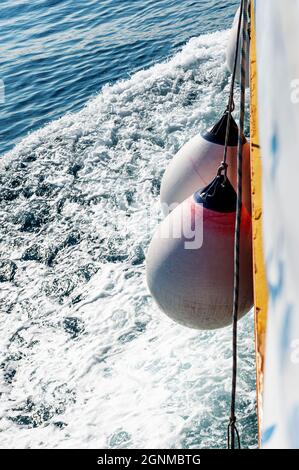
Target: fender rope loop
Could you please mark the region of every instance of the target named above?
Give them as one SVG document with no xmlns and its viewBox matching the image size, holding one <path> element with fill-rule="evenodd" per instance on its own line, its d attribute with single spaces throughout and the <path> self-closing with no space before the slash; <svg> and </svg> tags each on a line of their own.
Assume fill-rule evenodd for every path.
<svg viewBox="0 0 299 470">
<path fill-rule="evenodd" d="M 241 449 L 239 432 L 236 426 L 236 418 L 232 419 L 231 417 L 228 427 L 227 432 L 227 445 L 228 449 L 230 449 L 235 448 L 231 446 L 231 437 L 232 433 L 237 436 L 238 448 L 239 449 Z"/>
<path fill-rule="evenodd" d="M 227 170 L 228 164 L 226 162 L 222 161 L 220 166 L 219 167 L 217 171 L 217 176 L 221 176 L 223 172 L 226 172 Z"/>
</svg>

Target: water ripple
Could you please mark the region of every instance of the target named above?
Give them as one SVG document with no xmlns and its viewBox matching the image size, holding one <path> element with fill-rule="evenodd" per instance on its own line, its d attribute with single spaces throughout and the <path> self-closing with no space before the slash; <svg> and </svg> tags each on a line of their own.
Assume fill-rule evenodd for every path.
<svg viewBox="0 0 299 470">
<path fill-rule="evenodd" d="M 196 332 L 174 324 L 157 309 L 147 291 L 144 276 L 144 259 L 148 244 L 160 215 L 158 195 L 161 177 L 169 159 L 187 139 L 214 121 L 224 107 L 229 89 L 228 75 L 224 65 L 224 53 L 227 36 L 226 31 L 191 39 L 172 59 L 136 73 L 129 79 L 107 86 L 78 113 L 69 114 L 25 138 L 0 161 L 1 204 L 0 221 L 2 229 L 1 250 L 5 255 L 0 264 L 1 352 L 1 411 L 0 438 L 2 447 L 170 448 L 225 447 L 231 376 L 231 328 L 215 332 Z M 240 322 L 240 358 L 238 412 L 243 447 L 257 446 L 253 318 L 250 314 Z"/>
</svg>

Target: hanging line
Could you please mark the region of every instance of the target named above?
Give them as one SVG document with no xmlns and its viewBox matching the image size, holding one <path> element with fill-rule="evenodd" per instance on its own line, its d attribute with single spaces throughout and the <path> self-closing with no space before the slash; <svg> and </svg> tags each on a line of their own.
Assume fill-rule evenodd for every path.
<svg viewBox="0 0 299 470">
<path fill-rule="evenodd" d="M 226 110 L 228 115 L 226 128 L 225 141 L 223 160 L 218 170 L 218 176 L 223 172 L 224 178 L 224 183 L 227 178 L 227 158 L 229 135 L 230 131 L 231 119 L 232 111 L 233 113 L 235 107 L 234 102 L 234 91 L 238 60 L 239 52 L 239 48 L 241 32 L 242 17 L 243 5 L 243 0 L 241 0 L 240 11 L 238 23 L 237 36 L 236 46 L 234 60 L 233 72 L 232 74 L 230 88 L 228 104 Z"/>
<path fill-rule="evenodd" d="M 233 337 L 232 341 L 233 353 L 232 382 L 231 403 L 231 408 L 230 419 L 227 432 L 228 448 L 235 449 L 236 437 L 238 446 L 240 449 L 240 437 L 236 425 L 236 414 L 235 416 L 236 402 L 237 370 L 237 330 L 239 299 L 239 276 L 240 254 L 241 215 L 242 211 L 242 161 L 243 139 L 244 130 L 245 108 L 246 67 L 248 30 L 248 12 L 249 0 L 242 0 L 241 5 L 240 17 L 243 18 L 242 31 L 241 64 L 240 97 L 240 109 L 239 126 L 238 145 L 237 168 L 237 200 L 235 230 L 234 257 L 234 278 L 233 301 L 233 310 L 232 314 L 233 324 Z"/>
</svg>

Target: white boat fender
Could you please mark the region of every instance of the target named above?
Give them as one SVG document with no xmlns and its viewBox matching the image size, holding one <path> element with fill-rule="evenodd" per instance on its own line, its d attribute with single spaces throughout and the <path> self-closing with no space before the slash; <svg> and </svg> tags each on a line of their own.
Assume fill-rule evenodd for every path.
<svg viewBox="0 0 299 470">
<path fill-rule="evenodd" d="M 174 157 L 168 166 L 163 176 L 161 184 L 160 197 L 163 212 L 166 217 L 177 205 L 181 203 L 201 187 L 206 186 L 214 177 L 223 158 L 224 151 L 228 112 L 226 111 L 212 128 L 201 135 L 199 134 L 195 136 L 184 145 Z M 238 126 L 231 116 L 230 128 L 228 140 L 227 162 L 228 166 L 228 177 L 235 189 L 237 188 L 237 156 L 238 134 Z M 243 202 L 249 213 L 251 210 L 250 145 L 243 136 Z"/>
<path fill-rule="evenodd" d="M 236 45 L 237 43 L 238 26 L 240 11 L 240 7 L 236 13 L 234 19 L 231 31 L 229 36 L 226 53 L 226 66 L 230 73 L 233 73 L 235 58 Z M 250 84 L 250 37 L 248 33 L 247 47 L 246 62 L 246 87 L 248 88 Z M 240 54 L 238 54 L 236 81 L 240 83 Z M 239 45 L 239 50 L 241 50 L 242 35 L 241 34 Z"/>
<path fill-rule="evenodd" d="M 163 312 L 176 322 L 189 327 L 206 330 L 221 328 L 231 324 L 232 316 L 234 269 L 234 240 L 236 209 L 236 192 L 228 180 L 224 184 L 224 175 L 216 177 L 208 186 L 192 195 L 170 213 L 161 223 L 151 243 L 147 254 L 146 273 L 148 287 L 154 299 Z M 246 208 L 242 206 L 240 249 L 239 319 L 249 311 L 253 304 L 251 218 Z"/>
</svg>

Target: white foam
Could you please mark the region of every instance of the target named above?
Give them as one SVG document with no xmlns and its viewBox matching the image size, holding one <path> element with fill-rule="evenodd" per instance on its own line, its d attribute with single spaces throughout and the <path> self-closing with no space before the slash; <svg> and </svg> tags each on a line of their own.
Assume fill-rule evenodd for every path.
<svg viewBox="0 0 299 470">
<path fill-rule="evenodd" d="M 19 178 L 18 198 L 5 202 L 1 217 L 4 230 L 1 249 L 18 267 L 13 281 L 2 284 L 1 358 L 6 378 L 2 383 L 1 426 L 0 441 L 2 447 L 135 447 L 139 448 L 186 447 L 225 447 L 228 414 L 231 364 L 231 329 L 212 333 L 192 331 L 174 324 L 160 313 L 149 296 L 144 281 L 144 253 L 159 217 L 158 185 L 168 160 L 187 139 L 212 123 L 224 109 L 228 91 L 228 77 L 225 68 L 225 45 L 227 31 L 192 39 L 170 60 L 135 74 L 128 80 L 107 86 L 78 113 L 65 116 L 27 137 L 2 159 L 1 172 L 8 187 L 13 178 Z M 240 322 L 240 348 L 239 413 L 244 446 L 256 446 L 255 391 L 252 315 Z M 74 328 L 64 321 L 70 317 L 78 319 Z M 35 216 L 31 229 L 28 213 Z M 149 207 L 153 218 L 146 220 Z M 12 370 L 16 371 L 12 379 L 7 378 Z"/>
</svg>

